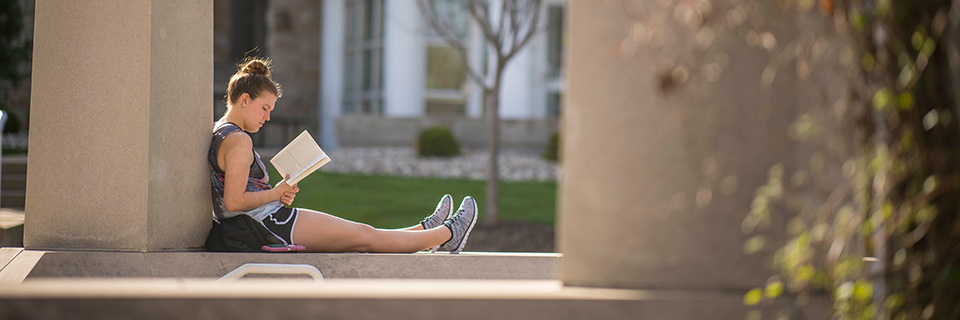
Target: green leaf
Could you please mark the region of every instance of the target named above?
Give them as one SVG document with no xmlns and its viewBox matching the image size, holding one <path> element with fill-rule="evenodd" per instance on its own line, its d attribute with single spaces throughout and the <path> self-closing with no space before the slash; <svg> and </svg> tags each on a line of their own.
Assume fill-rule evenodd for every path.
<svg viewBox="0 0 960 320">
<path fill-rule="evenodd" d="M 847 300 L 852 296 L 853 292 L 853 283 L 848 281 L 843 283 L 835 289 L 835 296 L 837 300 Z"/>
<path fill-rule="evenodd" d="M 931 175 L 926 178 L 924 182 L 923 187 L 924 194 L 930 194 L 934 191 L 936 190 L 938 184 L 938 180 L 936 176 L 935 175 Z"/>
<path fill-rule="evenodd" d="M 878 0 L 877 4 L 876 5 L 876 11 L 879 16 L 888 16 L 891 14 L 892 10 L 892 0 Z"/>
<path fill-rule="evenodd" d="M 775 281 L 770 283 L 766 286 L 765 292 L 765 296 L 768 298 L 775 298 L 781 295 L 783 291 L 783 283 L 779 281 Z"/>
<path fill-rule="evenodd" d="M 875 57 L 870 54 L 866 54 L 862 57 L 861 62 L 861 67 L 862 67 L 864 71 L 868 72 L 872 71 L 876 63 Z"/>
<path fill-rule="evenodd" d="M 904 299 L 904 295 L 901 293 L 894 293 L 887 297 L 885 301 L 884 305 L 887 310 L 890 310 L 898 308 L 903 305 Z"/>
<path fill-rule="evenodd" d="M 915 50 L 919 50 L 922 46 L 924 42 L 925 38 L 923 31 L 919 29 L 915 31 L 911 38 L 911 44 Z"/>
<path fill-rule="evenodd" d="M 860 301 L 868 301 L 872 298 L 873 294 L 872 285 L 871 283 L 862 279 L 858 279 L 854 285 L 853 292 L 853 297 Z"/>
<path fill-rule="evenodd" d="M 890 103 L 893 99 L 894 95 L 890 90 L 885 88 L 880 90 L 876 92 L 872 100 L 873 107 L 877 110 L 882 110 L 886 108 Z"/>
<path fill-rule="evenodd" d="M 932 55 L 936 48 L 936 45 L 933 39 L 928 38 L 924 43 L 921 49 L 920 48 L 920 52 L 927 55 L 928 56 Z"/>
<path fill-rule="evenodd" d="M 763 292 L 762 288 L 754 288 L 747 293 L 744 297 L 743 301 L 744 305 L 749 306 L 753 306 L 759 304 L 762 298 Z"/>
<path fill-rule="evenodd" d="M 758 235 L 750 238 L 744 245 L 744 252 L 748 254 L 752 254 L 762 250 L 765 244 L 765 239 L 762 235 Z"/>
<path fill-rule="evenodd" d="M 937 213 L 936 206 L 934 205 L 926 205 L 918 210 L 915 218 L 917 223 L 927 223 L 932 221 L 936 217 Z"/>
<path fill-rule="evenodd" d="M 914 100 L 913 95 L 909 92 L 904 92 L 898 96 L 898 108 L 901 110 L 908 110 L 912 108 L 914 104 Z"/>
<path fill-rule="evenodd" d="M 866 25 L 866 18 L 858 11 L 854 9 L 850 14 L 850 22 L 856 31 L 861 32 L 865 29 Z"/>
</svg>

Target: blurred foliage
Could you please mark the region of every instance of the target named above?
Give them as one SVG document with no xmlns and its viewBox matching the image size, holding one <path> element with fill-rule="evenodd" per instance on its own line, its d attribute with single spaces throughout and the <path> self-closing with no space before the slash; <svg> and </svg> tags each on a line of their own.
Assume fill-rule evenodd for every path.
<svg viewBox="0 0 960 320">
<path fill-rule="evenodd" d="M 559 152 L 560 136 L 558 132 L 554 132 L 549 138 L 544 155 L 544 158 L 547 160 L 557 162 L 559 159 Z"/>
<path fill-rule="evenodd" d="M 423 130 L 419 135 L 417 141 L 417 149 L 419 157 L 450 157 L 460 155 L 460 145 L 450 130 L 443 127 L 431 127 Z"/>
<path fill-rule="evenodd" d="M 777 2 L 786 10 L 800 15 L 819 14 L 831 29 L 818 37 L 844 37 L 854 45 L 851 51 L 860 58 L 850 59 L 858 72 L 850 84 L 863 99 L 851 99 L 852 111 L 840 115 L 814 112 L 801 114 L 790 129 L 791 138 L 807 144 L 817 133 L 817 124 L 840 119 L 854 135 L 825 138 L 843 140 L 858 151 L 849 155 L 817 152 L 810 160 L 810 170 L 798 169 L 797 173 L 814 173 L 814 179 L 833 180 L 823 168 L 826 157 L 842 164 L 843 183 L 828 188 L 830 195 L 824 199 L 802 202 L 792 210 L 788 200 L 810 189 L 796 188 L 780 164 L 770 170 L 767 184 L 757 190 L 754 204 L 744 223 L 745 231 L 752 233 L 756 225 L 769 221 L 773 210 L 790 219 L 787 225 L 788 241 L 776 250 L 772 260 L 779 268 L 787 289 L 756 289 L 746 294 L 744 304 L 751 305 L 789 293 L 799 305 L 811 293 L 823 292 L 831 294 L 836 319 L 960 319 L 960 221 L 957 216 L 960 204 L 960 132 L 957 127 L 957 93 L 960 83 L 960 55 L 957 50 L 959 18 L 951 1 L 841 0 L 782 0 Z M 756 235 L 744 245 L 747 253 L 757 251 Z"/>
<path fill-rule="evenodd" d="M 766 183 L 757 189 L 741 228 L 748 236 L 742 250 L 749 254 L 773 253 L 769 261 L 780 273 L 745 294 L 742 304 L 758 307 L 748 313 L 748 318 L 803 318 L 798 310 L 816 296 L 830 296 L 835 319 L 960 319 L 960 132 L 958 128 L 960 71 L 960 4 L 950 0 L 660 0 L 656 1 L 622 0 L 622 10 L 635 21 L 612 48 L 613 57 L 631 56 L 643 48 L 656 52 L 664 47 L 689 49 L 690 55 L 673 55 L 658 62 L 657 86 L 667 96 L 710 98 L 710 84 L 719 80 L 734 58 L 757 57 L 743 52 L 768 54 L 767 66 L 759 75 L 761 94 L 770 94 L 778 75 L 790 74 L 800 107 L 786 132 L 796 143 L 796 158 L 770 167 Z M 740 67 L 728 81 L 748 81 L 747 67 Z M 788 306 L 774 314 L 764 313 L 775 301 Z M 713 44 L 721 38 L 726 48 Z M 742 52 L 723 52 L 731 47 Z"/>
</svg>

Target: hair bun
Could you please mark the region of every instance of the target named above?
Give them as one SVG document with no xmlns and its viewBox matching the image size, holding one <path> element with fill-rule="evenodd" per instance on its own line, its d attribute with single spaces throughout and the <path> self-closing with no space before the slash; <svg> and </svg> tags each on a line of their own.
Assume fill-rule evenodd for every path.
<svg viewBox="0 0 960 320">
<path fill-rule="evenodd" d="M 270 72 L 269 63 L 270 62 L 258 59 L 254 59 L 245 63 L 241 69 L 241 73 L 261 74 L 259 75 L 269 76 Z"/>
</svg>

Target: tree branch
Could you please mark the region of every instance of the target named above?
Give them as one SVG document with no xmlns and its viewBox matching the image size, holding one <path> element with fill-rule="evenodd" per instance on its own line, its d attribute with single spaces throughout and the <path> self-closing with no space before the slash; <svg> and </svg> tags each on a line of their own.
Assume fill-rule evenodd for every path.
<svg viewBox="0 0 960 320">
<path fill-rule="evenodd" d="M 497 40 L 497 36 L 492 28 L 491 23 L 489 10 L 486 6 L 486 2 L 479 0 L 470 0 L 467 6 L 468 12 L 473 20 L 479 25 L 486 41 L 494 46 L 499 52 L 499 43 Z"/>
<path fill-rule="evenodd" d="M 529 20 L 529 26 L 525 29 L 516 29 L 515 32 L 520 33 L 521 31 L 526 32 L 523 37 L 520 43 L 512 47 L 503 59 L 506 61 L 510 59 L 531 41 L 536 32 L 541 10 L 540 9 L 541 0 L 533 0 L 527 3 L 530 5 L 526 8 L 532 9 L 532 16 Z"/>
<path fill-rule="evenodd" d="M 520 12 L 520 0 L 504 0 L 510 2 L 510 8 L 509 12 L 510 22 L 509 29 L 510 27 L 510 46 L 508 52 L 513 50 L 518 45 L 517 40 L 518 36 L 522 29 L 521 30 L 523 22 L 522 23 Z"/>
<path fill-rule="evenodd" d="M 496 30 L 497 40 L 496 40 L 498 51 L 497 53 L 498 57 L 502 57 L 504 55 L 502 51 L 505 44 L 504 34 L 505 30 L 505 24 L 507 12 L 507 5 L 509 0 L 500 0 L 501 5 L 501 9 L 499 13 L 498 29 Z"/>
</svg>

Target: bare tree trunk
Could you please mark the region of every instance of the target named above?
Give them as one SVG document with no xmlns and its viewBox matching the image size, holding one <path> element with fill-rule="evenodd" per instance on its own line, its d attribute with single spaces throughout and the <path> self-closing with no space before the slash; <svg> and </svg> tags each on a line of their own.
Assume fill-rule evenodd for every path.
<svg viewBox="0 0 960 320">
<path fill-rule="evenodd" d="M 448 45 L 458 50 L 467 68 L 467 76 L 483 88 L 485 112 L 490 130 L 488 172 L 486 194 L 486 224 L 497 223 L 499 216 L 499 169 L 498 160 L 500 136 L 499 115 L 499 91 L 506 63 L 528 44 L 536 33 L 542 0 L 504 0 L 491 2 L 471 0 L 418 0 L 418 8 L 428 24 Z M 485 70 L 475 70 L 468 59 L 468 46 L 464 41 L 465 35 L 457 32 L 456 24 L 449 19 L 451 6 L 459 6 L 466 11 L 482 32 L 485 43 L 484 48 L 496 54 L 492 56 L 495 67 Z M 499 11 L 495 12 L 491 6 L 499 6 Z M 493 84 L 488 84 L 491 79 Z"/>
<path fill-rule="evenodd" d="M 485 224 L 494 224 L 498 221 L 499 215 L 499 167 L 498 163 L 500 127 L 499 124 L 499 83 L 491 90 L 485 90 L 484 94 L 488 124 L 490 131 L 489 142 L 488 147 L 489 151 L 487 184 L 486 185 L 486 213 L 484 221 Z"/>
</svg>

